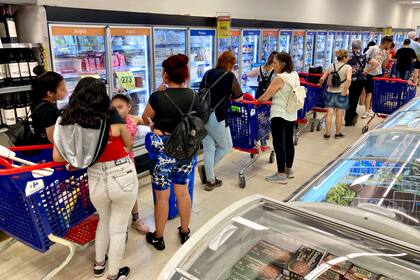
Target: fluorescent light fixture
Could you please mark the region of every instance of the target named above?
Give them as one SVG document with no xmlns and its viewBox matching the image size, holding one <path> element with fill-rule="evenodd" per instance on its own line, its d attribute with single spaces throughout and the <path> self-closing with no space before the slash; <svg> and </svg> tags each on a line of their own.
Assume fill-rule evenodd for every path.
<svg viewBox="0 0 420 280">
<path fill-rule="evenodd" d="M 420 4 L 420 1 L 413 1 L 410 3 L 415 4 Z"/>
</svg>

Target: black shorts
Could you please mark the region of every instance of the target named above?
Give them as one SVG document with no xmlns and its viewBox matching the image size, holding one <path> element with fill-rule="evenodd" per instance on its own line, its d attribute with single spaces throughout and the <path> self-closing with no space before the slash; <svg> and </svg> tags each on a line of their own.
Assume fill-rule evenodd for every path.
<svg viewBox="0 0 420 280">
<path fill-rule="evenodd" d="M 416 60 L 415 64 L 414 62 L 414 69 L 420 69 L 420 61 L 419 60 Z"/>
<path fill-rule="evenodd" d="M 381 77 L 383 75 L 379 75 L 373 76 L 375 75 L 369 75 L 369 73 L 366 77 L 365 89 L 366 93 L 372 93 L 374 88 L 374 85 L 373 78 L 377 77 Z"/>
</svg>

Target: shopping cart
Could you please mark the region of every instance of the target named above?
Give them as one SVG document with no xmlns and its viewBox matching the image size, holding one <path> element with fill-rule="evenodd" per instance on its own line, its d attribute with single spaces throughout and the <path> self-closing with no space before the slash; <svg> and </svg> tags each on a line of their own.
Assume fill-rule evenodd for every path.
<svg viewBox="0 0 420 280">
<path fill-rule="evenodd" d="M 52 162 L 52 145 L 42 145 L 40 146 L 14 147 L 9 149 L 16 152 L 16 156 L 39 164 L 32 166 L 19 166 L 13 162 L 0 157 L 0 230 L 19 241 L 40 252 L 47 252 L 53 243 L 58 243 L 69 248 L 69 254 L 65 260 L 42 279 L 51 279 L 68 264 L 74 255 L 76 249 L 84 248 L 94 239 L 98 220 L 97 216 L 93 215 L 96 211 L 89 199 L 88 183 L 86 170 L 67 171 L 65 164 Z M 47 169 L 49 174 L 45 175 Z"/>
<path fill-rule="evenodd" d="M 299 137 L 305 130 L 309 125 L 311 132 L 315 131 L 315 125 L 320 132 L 322 122 L 324 118 L 317 119 L 317 113 L 325 113 L 326 111 L 323 105 L 325 87 L 320 87 L 319 85 L 308 82 L 302 79 L 300 84 L 305 87 L 307 91 L 306 94 L 307 96 L 305 100 L 304 106 L 305 107 L 298 111 L 298 118 L 296 124 L 294 139 L 294 144 L 297 145 Z M 312 113 L 312 118 L 308 118 L 308 113 Z M 304 125 L 299 129 L 299 124 Z"/>
<path fill-rule="evenodd" d="M 253 97 L 248 94 L 244 94 L 244 100 L 240 102 L 232 102 L 228 112 L 227 122 L 230 128 L 234 148 L 240 151 L 248 153 L 251 155 L 251 159 L 240 171 L 238 175 L 238 180 L 240 188 L 245 188 L 246 182 L 244 172 L 254 163 L 255 163 L 261 154 L 271 151 L 269 162 L 274 163 L 274 153 L 270 147 L 261 145 L 259 141 L 267 137 L 270 132 L 270 110 L 271 102 L 258 102 Z"/>
<path fill-rule="evenodd" d="M 372 109 L 375 114 L 371 118 L 363 128 L 361 133 L 366 133 L 369 129 L 369 125 L 373 119 L 377 116 L 383 118 L 385 118 L 397 110 L 408 102 L 415 97 L 416 93 L 416 88 L 415 84 L 410 81 L 400 79 L 392 78 L 385 78 L 379 77 L 373 79 L 374 86 L 372 96 Z"/>
</svg>

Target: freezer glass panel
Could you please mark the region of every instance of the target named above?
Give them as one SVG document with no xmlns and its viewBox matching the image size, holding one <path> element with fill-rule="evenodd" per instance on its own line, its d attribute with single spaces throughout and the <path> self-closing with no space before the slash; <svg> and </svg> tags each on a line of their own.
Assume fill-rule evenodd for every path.
<svg viewBox="0 0 420 280">
<path fill-rule="evenodd" d="M 330 64 L 332 64 L 334 53 L 334 48 L 335 32 L 330 32 L 328 33 L 327 50 L 326 61 L 324 67 L 325 70 Z"/>
<path fill-rule="evenodd" d="M 113 93 L 125 93 L 132 99 L 132 109 L 131 114 L 139 116 L 144 112 L 151 91 L 150 58 L 151 53 L 150 48 L 150 40 L 151 30 L 144 28 L 111 28 L 112 62 L 114 85 Z M 146 133 L 151 130 L 145 126 L 138 126 L 138 133 L 135 139 L 134 145 L 136 146 L 144 144 L 144 138 Z"/>
<path fill-rule="evenodd" d="M 187 31 L 183 29 L 173 29 L 156 28 L 154 31 L 154 52 L 155 58 L 155 87 L 159 87 L 162 83 L 162 62 L 167 58 L 172 55 L 179 54 L 187 54 Z"/>
<path fill-rule="evenodd" d="M 305 44 L 305 68 L 304 66 L 305 71 L 308 71 L 310 66 L 313 66 L 313 64 L 314 48 L 316 32 L 308 32 L 306 33 Z"/>
<path fill-rule="evenodd" d="M 292 31 L 281 31 L 280 34 L 280 42 L 279 51 L 281 52 L 285 52 L 290 53 L 290 49 L 292 37 Z"/>
<path fill-rule="evenodd" d="M 298 31 L 293 33 L 293 38 L 291 50 L 291 53 L 293 61 L 296 71 L 300 72 L 304 70 L 304 50 L 305 32 L 301 31 Z"/>
<path fill-rule="evenodd" d="M 215 30 L 190 30 L 190 71 L 191 87 L 194 89 L 198 89 L 200 85 L 202 79 L 207 70 L 211 70 L 214 66 L 215 52 Z"/>
<path fill-rule="evenodd" d="M 242 53 L 242 73 L 246 73 L 253 69 L 258 61 L 259 57 L 259 49 L 260 31 L 258 30 L 244 30 L 243 32 Z"/>
<path fill-rule="evenodd" d="M 273 51 L 277 51 L 278 42 L 279 38 L 279 33 L 280 32 L 276 31 L 263 30 L 262 33 L 262 59 L 261 57 L 262 62 L 266 62 L 269 56 Z"/>
<path fill-rule="evenodd" d="M 378 240 L 350 230 L 329 224 L 319 218 L 304 216 L 302 212 L 293 212 L 289 207 L 266 200 L 262 200 L 257 204 L 249 204 L 227 215 L 224 220 L 209 230 L 182 259 L 176 259 L 179 263 L 171 275 L 169 274 L 159 279 L 208 280 L 255 280 L 328 279 L 360 279 L 375 280 L 379 279 L 410 280 L 418 279 L 420 266 L 420 261 L 408 252 L 391 245 L 386 245 Z"/>
<path fill-rule="evenodd" d="M 414 99 L 408 103 L 393 114 L 391 116 L 387 117 L 385 121 L 378 126 L 378 128 L 390 128 L 401 127 L 416 128 L 420 128 L 420 99 Z"/>
<path fill-rule="evenodd" d="M 371 37 L 369 32 L 364 32 L 362 35 L 362 43 L 363 49 L 367 47 L 368 43 L 371 41 Z"/>
<path fill-rule="evenodd" d="M 105 31 L 104 27 L 70 26 L 57 26 L 51 26 L 51 42 L 53 66 L 53 70 L 59 73 L 64 77 L 69 93 L 66 100 L 58 101 L 58 106 L 61 108 L 68 103 L 68 99 L 79 81 L 82 77 L 91 76 L 97 78 L 106 79 L 106 66 L 105 43 Z"/>
<path fill-rule="evenodd" d="M 402 47 L 403 42 L 406 38 L 404 37 L 404 33 L 402 32 L 396 32 L 394 35 L 394 42 L 396 46 L 396 49 L 400 49 L 398 48 Z"/>
<path fill-rule="evenodd" d="M 234 73 L 238 79 L 238 81 L 240 77 L 239 74 L 239 60 L 240 40 L 240 30 L 232 30 L 231 33 L 231 37 L 229 38 L 219 38 L 218 41 L 218 53 L 219 55 L 223 53 L 225 51 L 231 51 L 235 54 L 236 60 L 236 64 L 234 68 Z"/>
<path fill-rule="evenodd" d="M 318 32 L 316 36 L 316 42 L 315 57 L 315 61 L 314 65 L 316 66 L 320 66 L 325 67 L 326 61 L 327 40 L 327 32 Z"/>
<path fill-rule="evenodd" d="M 351 50 L 352 46 L 352 42 L 356 40 L 361 40 L 362 36 L 361 33 L 357 32 L 351 32 L 349 41 L 348 45 L 348 49 Z"/>
<path fill-rule="evenodd" d="M 376 44 L 380 44 L 382 36 L 382 34 L 380 33 L 375 33 L 375 37 L 374 37 L 376 42 L 378 43 Z"/>
<path fill-rule="evenodd" d="M 420 231 L 420 133 L 416 132 L 387 131 L 375 130 L 349 153 L 338 161 L 309 186 L 297 200 L 305 202 L 322 202 L 358 208 L 369 208 L 388 217 L 393 221 L 407 225 Z M 400 240 L 405 238 L 404 234 L 401 232 Z"/>
</svg>

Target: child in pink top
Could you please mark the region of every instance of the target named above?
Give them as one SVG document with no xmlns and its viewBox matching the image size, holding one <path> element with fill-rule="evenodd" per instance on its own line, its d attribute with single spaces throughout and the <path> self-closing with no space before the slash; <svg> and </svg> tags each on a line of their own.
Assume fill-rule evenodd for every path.
<svg viewBox="0 0 420 280">
<path fill-rule="evenodd" d="M 131 109 L 131 102 L 130 98 L 122 94 L 116 94 L 112 99 L 112 106 L 117 110 L 121 117 L 125 120 L 127 128 L 132 138 L 133 143 L 138 131 L 138 125 L 144 125 L 144 122 L 141 117 L 130 115 L 129 113 Z M 132 210 L 132 228 L 136 229 L 139 233 L 144 234 L 148 233 L 150 231 L 148 226 L 140 219 L 139 214 L 139 209 L 137 201 L 136 201 L 134 206 Z M 134 160 L 134 153 L 130 151 L 129 157 Z"/>
</svg>

